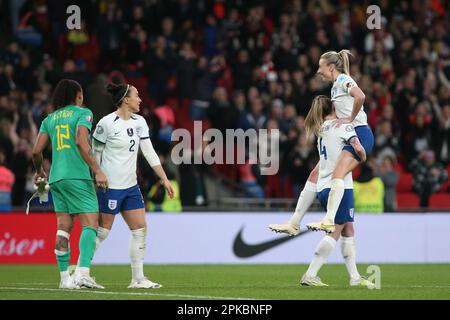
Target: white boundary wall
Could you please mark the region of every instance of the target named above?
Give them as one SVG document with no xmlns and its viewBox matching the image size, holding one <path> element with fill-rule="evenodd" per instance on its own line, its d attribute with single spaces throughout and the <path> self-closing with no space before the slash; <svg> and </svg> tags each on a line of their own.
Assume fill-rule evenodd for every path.
<svg viewBox="0 0 450 320">
<path fill-rule="evenodd" d="M 253 255 L 259 248 L 253 246 L 281 238 L 286 236 L 273 233 L 266 226 L 271 223 L 280 223 L 288 220 L 290 213 L 217 213 L 200 212 L 172 214 L 156 213 L 147 214 L 148 231 L 145 264 L 198 264 L 235 263 L 309 263 L 313 255 L 314 248 L 323 236 L 322 232 L 309 232 L 274 246 L 267 244 L 270 248 Z M 357 263 L 450 263 L 450 213 L 405 214 L 401 213 L 379 215 L 357 214 L 355 220 Z M 128 247 L 130 233 L 127 226 L 121 217 L 117 217 L 109 238 L 102 243 L 92 262 L 99 264 L 129 264 Z M 329 263 L 343 263 L 339 242 L 329 259 Z M 323 214 L 312 213 L 306 215 L 302 223 L 302 230 L 307 222 L 319 220 Z M 235 241 L 242 228 L 242 243 L 235 253 L 234 247 Z M 244 249 L 251 257 L 239 257 Z"/>
</svg>

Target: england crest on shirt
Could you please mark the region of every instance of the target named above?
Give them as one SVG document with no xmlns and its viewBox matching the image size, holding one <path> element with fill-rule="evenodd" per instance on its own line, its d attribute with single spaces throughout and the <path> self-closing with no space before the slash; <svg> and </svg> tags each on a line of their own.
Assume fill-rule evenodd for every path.
<svg viewBox="0 0 450 320">
<path fill-rule="evenodd" d="M 108 205 L 109 209 L 113 210 L 116 209 L 117 205 L 117 200 L 113 200 L 109 199 L 108 201 Z"/>
</svg>

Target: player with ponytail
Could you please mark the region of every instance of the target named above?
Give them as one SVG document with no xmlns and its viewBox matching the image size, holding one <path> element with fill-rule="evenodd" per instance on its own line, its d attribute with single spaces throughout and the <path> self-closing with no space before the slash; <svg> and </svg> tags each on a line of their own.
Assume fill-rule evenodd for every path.
<svg viewBox="0 0 450 320">
<path fill-rule="evenodd" d="M 350 75 L 350 68 L 349 57 L 352 53 L 348 50 L 341 50 L 340 52 L 332 51 L 327 52 L 321 55 L 317 72 L 323 79 L 333 83 L 331 91 L 331 99 L 338 119 L 334 120 L 333 125 L 339 127 L 346 124 L 351 124 L 354 128 L 367 156 L 371 153 L 374 143 L 374 136 L 367 122 L 367 116 L 363 109 L 363 104 L 365 100 L 365 95 Z M 323 230 L 329 233 L 334 231 L 335 227 L 334 222 L 338 208 L 344 193 L 344 177 L 363 161 L 357 155 L 362 150 L 355 150 L 355 147 L 351 145 L 345 145 L 337 161 L 335 169 L 332 174 L 331 189 L 329 196 L 326 215 L 321 221 L 309 224 L 306 227 L 316 230 Z M 271 229 L 278 232 L 282 232 L 294 235 L 299 233 L 299 224 L 306 211 L 313 202 L 316 196 L 316 186 L 319 169 L 317 164 L 310 174 L 304 188 L 299 197 L 295 211 L 293 215 L 288 223 L 272 225 Z"/>
</svg>

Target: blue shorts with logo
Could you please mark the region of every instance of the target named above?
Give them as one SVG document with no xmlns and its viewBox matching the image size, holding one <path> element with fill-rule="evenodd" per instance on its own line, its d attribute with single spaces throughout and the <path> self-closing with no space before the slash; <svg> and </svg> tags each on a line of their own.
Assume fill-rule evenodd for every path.
<svg viewBox="0 0 450 320">
<path fill-rule="evenodd" d="M 142 194 L 138 185 L 136 185 L 127 189 L 110 189 L 106 191 L 100 188 L 97 194 L 99 203 L 99 208 L 100 212 L 104 213 L 113 214 L 117 214 L 122 211 L 133 210 L 138 209 L 145 208 L 145 206 Z"/>
<path fill-rule="evenodd" d="M 353 189 L 345 189 L 344 194 L 335 217 L 335 224 L 344 224 L 347 222 L 354 222 L 354 202 Z M 326 211 L 327 205 L 330 188 L 327 188 L 317 193 L 317 197 L 322 206 Z"/>
<path fill-rule="evenodd" d="M 374 144 L 374 136 L 372 131 L 370 127 L 366 125 L 362 125 L 364 126 L 359 126 L 355 127 L 355 130 L 358 137 L 361 143 L 366 152 L 367 157 L 371 154 Z M 343 147 L 343 150 L 347 150 L 348 152 L 352 153 L 355 158 L 359 161 L 361 161 L 360 160 L 352 146 L 348 145 L 347 145 Z"/>
</svg>

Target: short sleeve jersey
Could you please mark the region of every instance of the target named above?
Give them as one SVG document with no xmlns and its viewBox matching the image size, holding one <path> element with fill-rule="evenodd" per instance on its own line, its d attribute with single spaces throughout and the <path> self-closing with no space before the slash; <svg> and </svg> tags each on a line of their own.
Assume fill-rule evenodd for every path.
<svg viewBox="0 0 450 320">
<path fill-rule="evenodd" d="M 48 135 L 50 139 L 52 147 L 52 163 L 50 171 L 49 184 L 64 179 L 82 179 L 93 180 L 88 165 L 82 157 L 76 143 L 76 137 L 77 127 L 84 126 L 90 131 L 92 127 L 93 115 L 90 109 L 69 105 L 48 115 L 43 121 L 40 128 L 40 133 L 44 133 Z"/>
<path fill-rule="evenodd" d="M 344 74 L 340 74 L 335 81 L 332 88 L 331 93 L 331 99 L 335 107 L 336 114 L 338 118 L 350 117 L 353 109 L 354 98 L 350 95 L 350 91 L 353 87 L 357 87 L 356 82 L 348 75 Z M 352 124 L 356 127 L 363 125 L 367 125 L 367 116 L 364 110 L 364 105 L 355 118 Z"/>
<path fill-rule="evenodd" d="M 95 140 L 105 145 L 103 151 L 100 165 L 107 178 L 110 189 L 126 189 L 136 185 L 137 181 L 136 168 L 138 151 L 140 144 L 140 140 L 149 139 L 149 128 L 144 118 L 140 115 L 134 114 L 127 120 L 122 119 L 114 112 L 100 119 L 93 134 Z"/>
<path fill-rule="evenodd" d="M 353 137 L 357 136 L 357 135 L 352 124 L 343 125 L 338 128 L 333 125 L 331 120 L 327 120 L 322 124 L 318 138 L 317 146 L 320 154 L 319 167 L 319 174 L 317 186 L 317 191 L 321 191 L 326 188 L 330 188 L 330 184 L 332 179 L 332 175 L 338 158 L 344 146 L 349 144 L 348 141 Z M 345 189 L 353 189 L 353 183 L 352 174 L 350 173 L 344 177 L 344 185 Z"/>
</svg>

